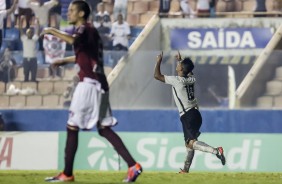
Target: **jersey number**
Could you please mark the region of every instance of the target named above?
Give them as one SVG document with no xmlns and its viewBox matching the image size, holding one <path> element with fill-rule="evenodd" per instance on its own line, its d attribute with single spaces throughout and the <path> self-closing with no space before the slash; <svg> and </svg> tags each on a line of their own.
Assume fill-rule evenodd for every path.
<svg viewBox="0 0 282 184">
<path fill-rule="evenodd" d="M 185 87 L 187 94 L 188 99 L 189 101 L 194 100 L 195 96 L 194 95 L 194 85 L 186 85 Z"/>
</svg>

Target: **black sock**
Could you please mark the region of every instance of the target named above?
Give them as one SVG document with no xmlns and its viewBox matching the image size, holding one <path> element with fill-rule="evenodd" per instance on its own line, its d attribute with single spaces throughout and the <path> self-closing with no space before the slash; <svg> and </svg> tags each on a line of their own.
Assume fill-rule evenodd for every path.
<svg viewBox="0 0 282 184">
<path fill-rule="evenodd" d="M 64 174 L 67 176 L 72 176 L 73 174 L 73 166 L 74 160 L 78 145 L 78 130 L 72 130 L 69 128 L 67 128 L 67 137 L 65 151 L 65 165 Z"/>
<path fill-rule="evenodd" d="M 128 167 L 134 166 L 136 162 L 131 155 L 127 149 L 119 136 L 109 127 L 105 127 L 101 129 L 99 129 L 99 134 L 104 137 L 110 142 L 121 157 L 125 160 L 128 165 Z"/>
</svg>

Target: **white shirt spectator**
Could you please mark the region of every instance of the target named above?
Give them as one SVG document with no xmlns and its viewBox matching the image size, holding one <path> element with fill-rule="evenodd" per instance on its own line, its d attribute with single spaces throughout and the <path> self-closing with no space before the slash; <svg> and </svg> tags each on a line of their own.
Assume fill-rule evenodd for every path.
<svg viewBox="0 0 282 184">
<path fill-rule="evenodd" d="M 6 4 L 5 0 L 2 1 L 2 0 L 0 2 L 0 10 L 5 10 L 6 8 Z"/>
<path fill-rule="evenodd" d="M 185 17 L 195 18 L 195 14 L 196 14 L 194 10 L 192 8 L 189 3 L 189 0 L 180 0 L 180 5 L 183 13 L 187 15 Z"/>
<path fill-rule="evenodd" d="M 0 30 L 2 30 L 4 25 L 3 26 L 4 19 L 5 19 L 7 15 L 7 11 L 5 10 L 0 10 Z"/>
<path fill-rule="evenodd" d="M 30 7 L 29 6 L 28 4 L 29 0 L 19 0 L 18 3 L 18 7 L 26 9 Z"/>
<path fill-rule="evenodd" d="M 37 2 L 29 2 L 29 5 L 30 7 L 33 11 L 35 15 L 39 20 L 39 23 L 41 27 L 47 27 L 49 22 L 49 12 L 51 8 L 58 4 L 59 3 L 55 0 L 51 0 L 47 2 L 45 2 L 41 7 L 40 4 Z"/>
<path fill-rule="evenodd" d="M 198 0 L 197 5 L 197 10 L 209 10 L 210 8 L 210 4 L 209 0 Z"/>
<path fill-rule="evenodd" d="M 32 39 L 28 39 L 28 38 L 24 33 L 21 37 L 21 38 L 23 45 L 23 57 L 26 58 L 36 58 L 37 56 L 37 48 L 36 50 L 37 41 L 39 37 L 36 35 L 33 36 Z"/>
<path fill-rule="evenodd" d="M 113 46 L 120 44 L 128 48 L 128 40 L 127 36 L 130 35 L 130 27 L 128 23 L 124 21 L 122 22 L 124 23 L 120 24 L 117 22 L 115 22 L 113 23 L 110 35 L 114 36 L 113 37 Z"/>
</svg>

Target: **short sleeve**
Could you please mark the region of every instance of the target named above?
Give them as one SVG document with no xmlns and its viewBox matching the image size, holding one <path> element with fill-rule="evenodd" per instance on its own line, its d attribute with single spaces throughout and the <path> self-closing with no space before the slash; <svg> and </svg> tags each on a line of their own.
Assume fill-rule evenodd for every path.
<svg viewBox="0 0 282 184">
<path fill-rule="evenodd" d="M 177 78 L 175 77 L 177 76 L 168 76 L 164 75 L 166 85 L 167 84 L 171 84 L 169 85 L 175 86 L 178 82 Z"/>
</svg>

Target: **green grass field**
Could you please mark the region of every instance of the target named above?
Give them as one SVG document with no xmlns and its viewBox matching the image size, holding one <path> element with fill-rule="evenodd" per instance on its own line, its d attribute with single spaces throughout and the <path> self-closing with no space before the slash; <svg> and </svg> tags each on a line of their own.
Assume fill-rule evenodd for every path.
<svg viewBox="0 0 282 184">
<path fill-rule="evenodd" d="M 198 172 L 194 172 L 187 174 L 179 174 L 171 172 L 146 172 L 145 170 L 135 183 L 150 184 L 165 184 L 169 183 L 174 184 L 236 184 L 282 184 L 282 173 L 216 173 Z M 0 171 L 0 184 L 41 184 L 45 183 L 44 178 L 48 176 L 52 176 L 58 172 L 55 171 Z M 80 171 L 75 171 L 76 180 L 75 184 L 116 184 L 121 183 L 122 179 L 125 177 L 126 173 L 122 172 Z"/>
</svg>

